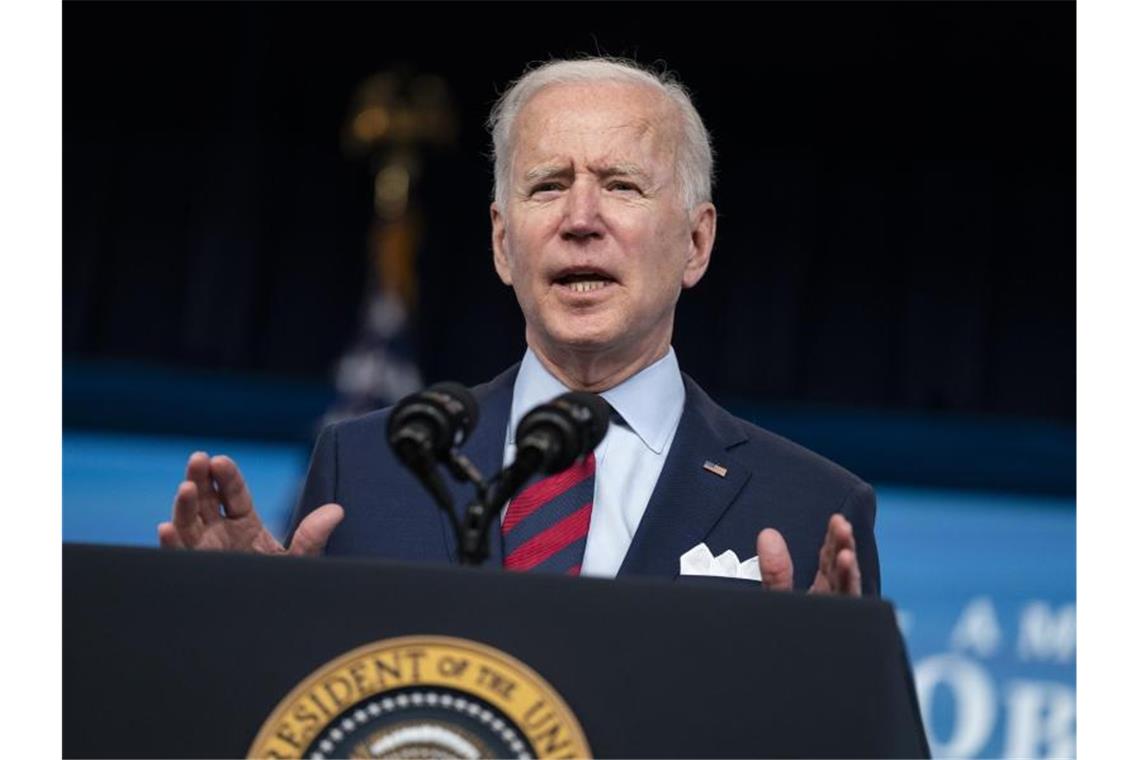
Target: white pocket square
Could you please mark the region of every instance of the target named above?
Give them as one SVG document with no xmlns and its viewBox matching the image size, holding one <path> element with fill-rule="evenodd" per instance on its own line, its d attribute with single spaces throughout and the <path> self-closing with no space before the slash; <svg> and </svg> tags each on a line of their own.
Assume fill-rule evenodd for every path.
<svg viewBox="0 0 1140 760">
<path fill-rule="evenodd" d="M 757 556 L 755 556 L 741 563 L 732 549 L 714 557 L 707 545 L 702 543 L 684 553 L 680 558 L 680 574 L 736 578 L 761 581 L 761 576 Z"/>
</svg>

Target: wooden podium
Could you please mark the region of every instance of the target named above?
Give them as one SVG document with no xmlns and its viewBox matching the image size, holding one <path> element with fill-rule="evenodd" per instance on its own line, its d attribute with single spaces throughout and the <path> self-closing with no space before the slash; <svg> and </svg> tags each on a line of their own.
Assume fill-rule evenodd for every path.
<svg viewBox="0 0 1140 760">
<path fill-rule="evenodd" d="M 63 750 L 66 757 L 198 757 L 382 755 L 415 745 L 430 755 L 685 757 L 929 757 L 906 654 L 889 603 L 774 593 L 740 582 L 600 580 L 330 558 L 306 559 L 65 545 L 63 568 Z"/>
</svg>

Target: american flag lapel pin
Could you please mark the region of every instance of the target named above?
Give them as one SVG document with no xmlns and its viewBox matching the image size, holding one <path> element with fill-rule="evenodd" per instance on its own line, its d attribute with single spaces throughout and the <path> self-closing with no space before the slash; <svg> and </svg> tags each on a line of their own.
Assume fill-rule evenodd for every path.
<svg viewBox="0 0 1140 760">
<path fill-rule="evenodd" d="M 703 463 L 703 469 L 717 475 L 722 478 L 726 477 L 728 471 L 726 467 L 707 460 Z"/>
</svg>

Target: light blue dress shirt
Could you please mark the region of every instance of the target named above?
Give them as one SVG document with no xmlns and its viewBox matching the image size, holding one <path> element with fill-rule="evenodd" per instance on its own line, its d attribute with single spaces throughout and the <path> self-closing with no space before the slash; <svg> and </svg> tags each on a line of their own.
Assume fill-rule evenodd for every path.
<svg viewBox="0 0 1140 760">
<path fill-rule="evenodd" d="M 626 424 L 611 424 L 605 437 L 595 450 L 596 466 L 594 502 L 581 571 L 582 575 L 613 577 L 617 574 L 648 504 L 678 427 L 684 405 L 685 391 L 676 356 L 671 346 L 666 356 L 601 396 L 620 414 Z M 529 348 L 523 359 L 515 382 L 503 461 L 508 464 L 514 460 L 516 450 L 514 436 L 519 421 L 531 409 L 569 391 L 563 384 L 545 369 Z"/>
</svg>

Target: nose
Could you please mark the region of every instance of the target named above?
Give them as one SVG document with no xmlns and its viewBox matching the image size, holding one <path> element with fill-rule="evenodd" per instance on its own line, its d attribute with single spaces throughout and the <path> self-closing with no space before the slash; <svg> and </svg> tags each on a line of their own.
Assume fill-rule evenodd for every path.
<svg viewBox="0 0 1140 760">
<path fill-rule="evenodd" d="M 571 186 L 566 194 L 563 218 L 560 233 L 564 240 L 585 240 L 604 237 L 604 226 L 601 216 L 599 189 L 596 182 L 579 177 Z"/>
</svg>

